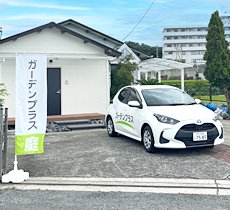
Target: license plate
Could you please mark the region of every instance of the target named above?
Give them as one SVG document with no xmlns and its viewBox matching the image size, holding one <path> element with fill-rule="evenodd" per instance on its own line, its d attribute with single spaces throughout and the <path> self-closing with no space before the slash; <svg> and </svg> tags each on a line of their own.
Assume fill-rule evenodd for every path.
<svg viewBox="0 0 230 210">
<path fill-rule="evenodd" d="M 194 132 L 193 135 L 193 141 L 203 141 L 207 140 L 207 132 Z"/>
</svg>

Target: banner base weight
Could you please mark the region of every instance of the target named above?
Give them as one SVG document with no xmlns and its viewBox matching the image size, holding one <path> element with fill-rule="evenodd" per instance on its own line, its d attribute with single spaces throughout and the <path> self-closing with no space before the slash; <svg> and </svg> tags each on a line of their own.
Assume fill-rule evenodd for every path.
<svg viewBox="0 0 230 210">
<path fill-rule="evenodd" d="M 2 176 L 2 183 L 10 183 L 8 182 L 16 183 L 20 183 L 28 179 L 29 179 L 29 172 L 25 172 L 21 169 L 19 170 L 13 170 L 6 174 Z"/>
</svg>

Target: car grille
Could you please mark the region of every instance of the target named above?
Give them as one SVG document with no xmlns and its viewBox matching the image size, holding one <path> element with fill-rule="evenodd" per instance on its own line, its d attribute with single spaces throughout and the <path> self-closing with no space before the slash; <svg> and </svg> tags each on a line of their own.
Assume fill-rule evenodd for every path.
<svg viewBox="0 0 230 210">
<path fill-rule="evenodd" d="M 206 124 L 199 125 L 193 124 L 189 124 L 182 127 L 181 129 L 187 131 L 191 131 L 196 132 L 197 130 L 197 132 L 201 131 L 205 131 L 215 128 L 215 127 L 216 126 L 211 123 L 204 123 Z"/>
<path fill-rule="evenodd" d="M 214 140 L 219 136 L 219 133 L 217 129 L 214 124 L 208 123 L 204 123 L 206 124 L 199 125 L 193 124 L 189 124 L 182 127 L 177 133 L 175 137 L 175 139 L 179 140 L 185 143 L 186 146 L 199 146 L 212 145 L 214 144 Z M 203 131 L 207 132 L 207 137 L 208 139 L 204 141 L 193 141 L 193 132 L 201 132 Z"/>
</svg>

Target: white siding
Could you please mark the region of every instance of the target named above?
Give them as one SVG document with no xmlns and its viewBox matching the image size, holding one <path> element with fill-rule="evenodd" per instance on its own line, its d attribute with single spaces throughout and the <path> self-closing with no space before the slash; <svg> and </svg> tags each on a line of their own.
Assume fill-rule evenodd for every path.
<svg viewBox="0 0 230 210">
<path fill-rule="evenodd" d="M 105 113 L 107 109 L 109 104 L 109 100 L 108 95 L 109 87 L 107 87 L 107 75 L 106 62 L 108 61 L 102 60 L 65 60 L 61 61 L 55 61 L 51 64 L 56 67 L 61 67 L 61 96 L 62 106 L 61 110 L 63 115 L 68 114 L 93 113 Z M 47 67 L 52 68 L 52 66 L 50 65 Z M 64 83 L 68 80 L 68 84 Z"/>
<path fill-rule="evenodd" d="M 117 47 L 117 43 L 116 45 L 113 41 L 110 41 L 107 39 L 102 38 L 100 35 L 97 35 L 93 32 L 88 32 L 87 34 L 86 30 L 83 29 L 79 27 L 75 26 L 71 24 L 67 24 L 62 26 L 65 27 L 71 30 L 83 35 L 84 36 L 89 37 L 89 38 L 105 45 L 109 47 L 113 48 Z"/>
<path fill-rule="evenodd" d="M 0 52 L 4 52 L 33 53 L 71 53 L 92 54 L 104 54 L 104 50 L 90 43 L 85 44 L 83 40 L 67 33 L 62 34 L 60 30 L 55 28 L 50 29 L 48 28 L 40 32 L 36 32 L 26 36 L 19 38 L 15 41 L 11 41 L 4 43 L 0 45 Z"/>
<path fill-rule="evenodd" d="M 9 59 L 5 61 L 7 62 L 3 62 L 2 64 L 1 73 L 1 82 L 3 82 L 5 84 L 7 91 L 10 95 L 5 98 L 5 101 L 4 106 L 8 108 L 9 110 L 9 117 L 14 117 L 15 115 L 15 59 Z"/>
</svg>

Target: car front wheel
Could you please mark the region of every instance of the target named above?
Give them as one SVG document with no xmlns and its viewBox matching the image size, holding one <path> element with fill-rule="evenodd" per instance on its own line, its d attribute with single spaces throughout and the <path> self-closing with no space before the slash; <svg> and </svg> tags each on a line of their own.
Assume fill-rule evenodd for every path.
<svg viewBox="0 0 230 210">
<path fill-rule="evenodd" d="M 142 138 L 143 144 L 145 148 L 146 151 L 150 153 L 152 153 L 156 151 L 156 148 L 154 146 L 154 139 L 152 131 L 150 127 L 148 126 L 146 126 L 143 131 Z"/>
<path fill-rule="evenodd" d="M 114 125 L 111 117 L 108 117 L 107 124 L 107 131 L 109 136 L 112 137 L 118 136 L 117 135 L 117 134 L 114 129 Z"/>
</svg>

